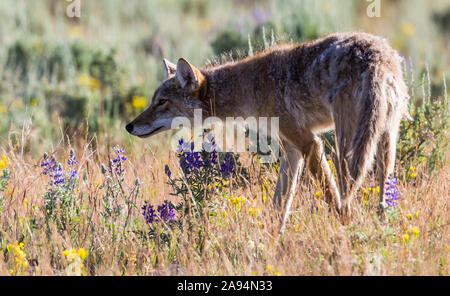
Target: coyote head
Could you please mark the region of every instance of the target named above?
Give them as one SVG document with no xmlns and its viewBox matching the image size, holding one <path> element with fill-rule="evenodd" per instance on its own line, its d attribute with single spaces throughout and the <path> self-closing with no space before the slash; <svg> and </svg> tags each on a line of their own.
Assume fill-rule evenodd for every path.
<svg viewBox="0 0 450 296">
<path fill-rule="evenodd" d="M 158 87 L 153 96 L 150 106 L 143 111 L 140 115 L 126 126 L 126 130 L 131 134 L 142 138 L 154 135 L 160 132 L 171 129 L 172 118 L 183 116 L 192 120 L 194 115 L 194 109 L 204 108 L 204 100 L 206 89 L 206 79 L 202 72 L 184 59 L 180 58 L 176 65 L 164 59 L 164 64 L 167 76 L 166 80 Z"/>
</svg>

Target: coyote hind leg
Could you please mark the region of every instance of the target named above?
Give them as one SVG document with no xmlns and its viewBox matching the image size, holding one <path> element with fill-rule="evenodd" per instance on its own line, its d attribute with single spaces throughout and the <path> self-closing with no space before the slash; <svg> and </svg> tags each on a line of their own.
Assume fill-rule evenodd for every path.
<svg viewBox="0 0 450 296">
<path fill-rule="evenodd" d="M 307 157 L 307 166 L 310 171 L 317 181 L 323 186 L 321 186 L 324 190 L 325 201 L 332 207 L 334 207 L 339 212 L 341 208 L 341 203 L 340 196 L 334 177 L 326 159 L 323 147 L 322 141 L 318 137 L 314 136 L 312 141 L 308 148 Z"/>
<path fill-rule="evenodd" d="M 284 150 L 281 160 L 279 175 L 277 183 L 273 200 L 274 205 L 281 209 L 282 200 L 287 194 L 286 204 L 285 202 L 284 212 L 281 223 L 280 233 L 284 232 L 285 226 L 290 213 L 290 210 L 292 203 L 295 194 L 298 176 L 299 172 L 303 169 L 304 159 L 301 153 L 292 145 L 286 142 L 283 146 Z"/>
</svg>

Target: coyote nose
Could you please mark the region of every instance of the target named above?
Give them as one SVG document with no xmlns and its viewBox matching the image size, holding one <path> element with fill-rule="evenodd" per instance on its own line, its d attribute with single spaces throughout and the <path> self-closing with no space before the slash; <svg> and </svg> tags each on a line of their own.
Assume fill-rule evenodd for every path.
<svg viewBox="0 0 450 296">
<path fill-rule="evenodd" d="M 133 126 L 130 122 L 130 124 L 127 124 L 125 128 L 126 128 L 126 129 L 130 134 L 133 130 Z"/>
</svg>

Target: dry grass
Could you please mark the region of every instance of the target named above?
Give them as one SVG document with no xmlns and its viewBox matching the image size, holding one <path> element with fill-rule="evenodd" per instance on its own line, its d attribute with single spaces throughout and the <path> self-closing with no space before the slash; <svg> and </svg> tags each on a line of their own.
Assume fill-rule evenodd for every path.
<svg viewBox="0 0 450 296">
<path fill-rule="evenodd" d="M 400 181 L 401 203 L 396 214 L 388 215 L 388 220 L 381 223 L 375 212 L 377 199 L 374 195 L 367 203 L 355 202 L 353 222 L 345 227 L 330 213 L 326 204 L 315 195 L 316 189 L 308 180 L 303 182 L 293 205 L 293 213 L 284 234 L 278 236 L 277 212 L 270 201 L 277 175 L 273 169 L 264 169 L 243 155 L 243 162 L 250 167 L 250 182 L 243 188 L 225 189 L 236 196 L 245 197 L 245 202 L 238 212 L 227 199 L 217 195 L 214 201 L 219 205 L 218 216 L 191 220 L 194 226 L 191 230 L 186 226 L 188 217 L 182 218 L 177 212 L 177 219 L 184 219 L 183 228 L 174 228 L 169 243 L 139 235 L 139 230 L 149 231 L 140 209 L 145 199 L 157 204 L 166 198 L 178 203 L 177 197 L 170 196 L 171 188 L 166 184 L 167 178 L 164 173 L 164 164 L 169 163 L 173 174 L 180 174 L 173 152 L 161 151 L 163 146 L 154 148 L 137 139 L 127 150 L 125 189 L 133 187 L 136 177 L 141 179 L 142 191 L 135 203 L 137 207 L 131 210 L 130 223 L 126 224 L 127 211 L 108 225 L 101 216 L 104 190 L 99 187 L 105 177 L 101 172 L 101 163 L 107 163 L 110 148 L 100 143 L 95 150 L 83 141 L 76 143 L 75 151 L 79 162 L 79 189 L 75 197 L 81 210 L 79 222 L 69 226 L 65 231 L 58 231 L 54 223 L 45 224 L 43 197 L 49 177 L 41 174 L 40 160 L 22 152 L 21 145 L 13 146 L 7 156 L 10 161 L 11 180 L 4 194 L 4 206 L 0 218 L 0 241 L 3 250 L 0 259 L 0 275 L 8 275 L 14 259 L 6 250 L 6 245 L 17 240 L 24 243 L 24 251 L 30 264 L 25 273 L 36 275 L 65 274 L 68 263 L 61 252 L 70 248 L 85 248 L 89 253 L 84 263 L 89 275 L 266 275 L 449 275 L 449 260 L 450 244 L 448 232 L 449 218 L 449 185 L 450 167 L 448 163 L 434 176 L 427 175 L 418 168 L 418 176 L 413 182 Z M 62 143 L 60 149 L 55 149 L 59 159 L 66 159 L 69 154 L 68 145 Z M 265 178 L 269 188 L 267 198 L 264 203 L 262 187 Z M 261 212 L 256 218 L 248 213 L 250 208 L 260 208 Z M 377 185 L 373 177 L 368 177 L 366 184 Z M 147 142 L 164 143 L 163 136 Z M 413 234 L 410 230 L 416 225 L 420 234 Z M 402 236 L 409 233 L 409 239 L 406 243 Z M 31 227 L 33 218 L 36 222 L 36 228 Z M 397 170 L 405 170 L 397 165 Z"/>
</svg>

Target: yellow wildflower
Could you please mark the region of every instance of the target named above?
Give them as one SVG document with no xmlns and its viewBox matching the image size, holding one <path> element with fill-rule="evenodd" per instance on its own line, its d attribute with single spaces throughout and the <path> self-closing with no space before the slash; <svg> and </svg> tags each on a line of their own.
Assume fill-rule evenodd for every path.
<svg viewBox="0 0 450 296">
<path fill-rule="evenodd" d="M 280 276 L 281 274 L 278 270 L 274 268 L 270 265 L 267 265 L 266 268 L 268 272 L 275 276 Z"/>
<path fill-rule="evenodd" d="M 405 233 L 402 237 L 404 243 L 408 242 L 410 237 L 409 234 Z"/>
<path fill-rule="evenodd" d="M 23 202 L 25 209 L 29 208 L 28 207 L 28 201 L 26 197 Z"/>
<path fill-rule="evenodd" d="M 419 211 L 416 211 L 415 213 L 415 217 L 418 218 L 419 216 Z"/>
<path fill-rule="evenodd" d="M 255 209 L 251 207 L 247 210 L 249 211 L 249 215 L 255 217 L 259 216 L 260 212 L 261 212 L 261 208 L 257 208 Z"/>
<path fill-rule="evenodd" d="M 411 166 L 409 169 L 411 179 L 412 178 L 416 178 L 418 174 L 417 174 L 415 170 L 416 170 L 416 167 L 415 166 Z"/>
<path fill-rule="evenodd" d="M 6 169 L 9 165 L 9 161 L 6 155 L 3 155 L 0 160 L 0 169 Z"/>
<path fill-rule="evenodd" d="M 420 234 L 420 232 L 417 226 L 413 226 L 411 230 L 411 234 L 418 235 Z"/>
<path fill-rule="evenodd" d="M 78 253 L 79 256 L 83 261 L 87 255 L 87 253 L 84 248 L 80 248 L 77 253 Z"/>
<path fill-rule="evenodd" d="M 236 208 L 239 212 L 242 206 L 245 201 L 245 198 L 240 196 L 238 197 L 233 197 L 230 199 L 229 200 L 235 208 Z"/>
<path fill-rule="evenodd" d="M 146 98 L 141 96 L 133 96 L 132 100 L 132 104 L 133 108 L 138 109 L 143 109 L 146 105 Z"/>
<path fill-rule="evenodd" d="M 23 250 L 24 246 L 23 242 L 19 244 L 16 240 L 14 244 L 8 244 L 7 249 L 8 253 L 10 253 L 13 258 L 14 262 L 13 269 L 12 267 L 9 271 L 11 275 L 25 275 L 25 271 L 28 266 L 28 261 L 26 258 L 26 254 Z"/>
<path fill-rule="evenodd" d="M 411 220 L 412 219 L 412 215 L 413 214 L 409 213 L 407 215 L 408 220 Z"/>
<path fill-rule="evenodd" d="M 86 274 L 84 265 L 82 263 L 85 258 L 86 258 L 87 254 L 87 253 L 84 248 L 77 249 L 74 248 L 63 251 L 63 253 L 66 257 L 69 263 L 66 270 L 68 276 L 69 275 L 73 275 L 80 276 L 84 274 Z"/>
<path fill-rule="evenodd" d="M 100 80 L 97 79 L 88 75 L 89 74 L 82 73 L 78 78 L 78 83 L 82 85 L 91 87 L 92 88 L 100 88 L 101 84 Z"/>
</svg>

